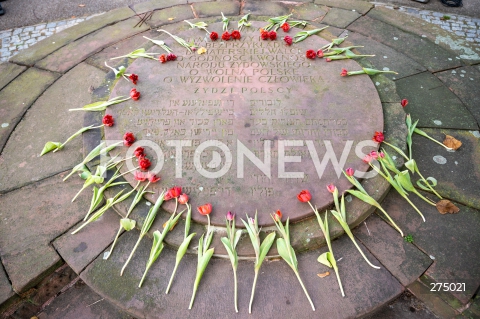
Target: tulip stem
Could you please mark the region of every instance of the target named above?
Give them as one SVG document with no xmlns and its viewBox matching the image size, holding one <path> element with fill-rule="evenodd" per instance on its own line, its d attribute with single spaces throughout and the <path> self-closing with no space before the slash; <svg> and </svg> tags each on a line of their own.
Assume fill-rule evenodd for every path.
<svg viewBox="0 0 480 319">
<path fill-rule="evenodd" d="M 258 275 L 258 271 L 256 268 L 252 289 L 251 296 L 249 306 L 249 314 L 251 314 L 251 310 L 254 297 L 256 284 Z"/>
<path fill-rule="evenodd" d="M 420 172 L 418 168 L 417 167 L 416 173 L 418 173 L 418 174 L 425 183 L 430 190 L 438 197 L 441 199 L 443 199 L 441 195 L 436 192 L 430 184 L 423 176 Z"/>
<path fill-rule="evenodd" d="M 189 306 L 188 310 L 189 309 L 190 311 L 193 305 L 196 294 L 197 289 L 199 284 L 199 280 L 196 279 L 194 283 L 193 292 Z"/>
<path fill-rule="evenodd" d="M 236 270 L 235 268 L 233 272 L 234 274 L 234 299 L 235 309 L 236 313 L 238 313 L 237 298 L 237 277 Z"/>
<path fill-rule="evenodd" d="M 133 255 L 141 241 L 144 235 L 145 234 L 140 234 L 139 238 L 136 243 L 133 249 L 124 265 L 121 270 L 120 276 L 123 276 L 123 273 L 126 267 L 130 261 L 133 256 Z"/>
<path fill-rule="evenodd" d="M 411 202 L 409 198 L 405 195 L 406 196 L 403 196 L 410 204 L 420 215 L 422 218 L 424 222 L 426 221 L 424 216 L 415 205 Z"/>
<path fill-rule="evenodd" d="M 175 266 L 171 276 L 165 293 L 168 294 L 172 283 L 173 281 L 174 276 L 176 272 L 177 268 L 179 264 L 177 261 L 175 264 Z"/>
<path fill-rule="evenodd" d="M 299 271 L 294 270 L 295 273 L 303 289 L 303 290 L 307 297 L 309 301 L 313 311 L 315 311 L 315 308 L 313 303 L 302 281 L 298 272 Z M 342 295 L 343 293 L 343 288 L 342 290 Z"/>
</svg>

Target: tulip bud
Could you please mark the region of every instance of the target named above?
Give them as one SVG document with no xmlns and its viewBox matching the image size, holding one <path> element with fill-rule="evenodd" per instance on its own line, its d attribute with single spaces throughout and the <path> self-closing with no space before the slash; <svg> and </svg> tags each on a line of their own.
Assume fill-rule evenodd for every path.
<svg viewBox="0 0 480 319">
<path fill-rule="evenodd" d="M 345 171 L 348 176 L 352 176 L 354 175 L 354 171 L 353 168 L 347 168 Z"/>
<path fill-rule="evenodd" d="M 331 184 L 330 184 L 326 186 L 328 187 L 327 188 L 329 192 L 333 194 L 336 190 L 337 189 L 335 185 Z"/>
<path fill-rule="evenodd" d="M 278 222 L 281 222 L 282 214 L 280 210 L 277 210 L 275 214 L 274 215 L 274 220 Z"/>
<path fill-rule="evenodd" d="M 226 216 L 226 218 L 229 222 L 230 221 L 234 220 L 235 216 L 235 214 L 230 211 L 229 211 Z"/>
<path fill-rule="evenodd" d="M 179 196 L 178 201 L 179 203 L 184 205 L 188 203 L 189 198 L 187 194 L 183 193 L 183 194 Z"/>
</svg>

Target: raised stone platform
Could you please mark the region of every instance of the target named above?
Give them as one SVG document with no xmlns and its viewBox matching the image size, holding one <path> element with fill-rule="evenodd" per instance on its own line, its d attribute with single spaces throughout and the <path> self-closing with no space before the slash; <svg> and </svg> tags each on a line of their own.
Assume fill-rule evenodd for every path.
<svg viewBox="0 0 480 319">
<path fill-rule="evenodd" d="M 376 8 L 363 1 L 350 1 L 310 3 L 245 1 L 241 2 L 150 2 L 116 10 L 56 34 L 57 41 L 43 41 L 15 56 L 10 63 L 0 66 L 10 74 L 0 82 L 0 114 L 7 114 L 1 129 L 0 184 L 0 218 L 0 254 L 7 276 L 1 276 L 0 302 L 11 300 L 13 294 L 26 291 L 64 260 L 100 295 L 135 316 L 148 318 L 182 313 L 182 317 L 202 317 L 208 314 L 223 317 L 234 317 L 231 267 L 228 260 L 213 258 L 205 273 L 192 312 L 186 310 L 193 283 L 196 255 L 187 255 L 181 265 L 170 294 L 164 295 L 167 278 L 173 266 L 175 251 L 167 247 L 152 268 L 142 289 L 137 288 L 150 248 L 150 240 L 144 240 L 123 277 L 119 277 L 119 269 L 133 246 L 138 231 L 123 234 L 111 259 L 104 261 L 102 255 L 118 226 L 119 217 L 112 209 L 88 229 L 74 236 L 68 234 L 78 224 L 88 208 L 87 192 L 74 204 L 68 203 L 82 184 L 73 178 L 65 184 L 59 180 L 101 138 L 98 131 L 85 134 L 83 151 L 78 139 L 59 153 L 37 158 L 46 140 L 62 140 L 82 126 L 80 113 L 74 115 L 65 110 L 109 97 L 114 80 L 113 73 L 105 69 L 103 61 L 124 54 L 144 45 L 143 35 L 155 39 L 159 27 L 175 32 L 189 29 L 181 20 L 202 18 L 194 21 L 219 22 L 220 11 L 236 20 L 251 11 L 251 20 L 263 21 L 267 17 L 293 13 L 296 19 L 312 20 L 312 27 L 331 26 L 318 35 L 326 40 L 350 34 L 344 45 L 366 45 L 358 50 L 363 54 L 376 54 L 375 58 L 358 60 L 361 66 L 394 69 L 399 75 L 375 76 L 371 78 L 382 104 L 387 140 L 403 146 L 405 139 L 403 125 L 404 112 L 399 103 L 404 97 L 411 101 L 405 110 L 420 120 L 420 126 L 432 128 L 427 132 L 441 141 L 443 132 L 456 136 L 465 146 L 452 154 L 421 137 L 415 137 L 413 152 L 421 171 L 439 180 L 438 192 L 457 203 L 461 210 L 457 215 L 440 215 L 434 207 L 420 206 L 428 221 L 423 224 L 408 205 L 393 192 L 387 195 L 384 207 L 415 241 L 407 243 L 386 223 L 375 214 L 366 220 L 372 209 L 352 202 L 348 208 L 351 227 L 359 225 L 355 234 L 372 263 L 382 265 L 380 271 L 368 267 L 345 235 L 332 242 L 346 294 L 346 298 L 341 298 L 334 274 L 321 279 L 316 275 L 328 270 L 315 260 L 325 249 L 316 220 L 310 218 L 292 225 L 292 243 L 297 251 L 310 251 L 298 254 L 300 273 L 318 310 L 312 313 L 294 275 L 282 260 L 266 261 L 259 279 L 253 311 L 259 315 L 318 317 L 319 312 L 333 318 L 366 316 L 408 289 L 442 317 L 452 317 L 463 311 L 477 312 L 475 301 L 469 300 L 480 285 L 478 267 L 469 265 L 478 258 L 478 226 L 480 215 L 475 189 L 480 180 L 480 165 L 476 159 L 479 146 L 478 100 L 474 94 L 480 75 L 478 46 L 440 28 L 391 10 Z M 246 316 L 254 263 L 242 260 L 239 265 L 239 309 Z M 466 282 L 467 291 L 459 294 L 429 292 L 430 283 L 445 282 Z M 366 190 L 380 200 L 388 189 L 386 181 L 365 183 Z M 148 25 L 154 29 L 132 27 L 139 21 L 134 14 L 156 9 Z M 150 206 L 144 200 L 131 216 L 141 224 Z M 183 235 L 174 231 L 165 238 L 168 244 L 176 246 Z M 159 229 L 169 215 L 162 211 L 151 230 Z M 218 232 L 213 243 L 217 255 L 224 255 Z M 85 124 L 101 121 L 101 114 L 87 114 Z M 341 236 L 341 227 L 331 220 L 332 236 Z M 128 201 L 114 208 L 121 215 L 125 213 Z M 194 224 L 191 230 L 201 234 L 205 229 L 202 224 Z M 432 158 L 439 155 L 446 159 L 446 164 L 437 164 Z M 339 71 L 346 63 L 335 61 L 330 64 Z M 240 254 L 251 256 L 251 251 L 241 246 Z M 300 187 L 286 201 L 294 201 Z M 33 262 L 40 253 L 42 262 Z M 119 187 L 106 194 L 111 196 Z M 119 61 L 119 65 L 133 61 Z M 269 203 L 275 210 L 277 203 Z"/>
</svg>

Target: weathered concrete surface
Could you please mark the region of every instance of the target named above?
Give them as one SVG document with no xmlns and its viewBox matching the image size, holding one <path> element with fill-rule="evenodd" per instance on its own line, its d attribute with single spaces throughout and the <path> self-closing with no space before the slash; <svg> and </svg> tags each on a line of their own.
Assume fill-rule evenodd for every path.
<svg viewBox="0 0 480 319">
<path fill-rule="evenodd" d="M 381 7 L 377 7 L 369 12 L 367 16 L 382 21 L 407 32 L 415 34 L 423 38 L 429 39 L 433 43 L 451 52 L 455 53 L 457 61 L 460 59 L 468 64 L 475 64 L 480 62 L 480 56 L 478 50 L 478 44 L 467 42 L 464 37 L 457 36 L 452 32 L 444 30 L 439 26 L 431 23 L 427 23 L 422 19 L 396 11 Z M 435 57 L 435 55 L 430 55 L 430 57 Z"/>
<path fill-rule="evenodd" d="M 0 210 L 2 221 L 0 228 L 0 236 L 1 258 L 12 284 L 13 288 L 17 293 L 21 293 L 38 283 L 40 279 L 61 264 L 61 259 L 49 243 L 79 221 L 85 214 L 88 209 L 91 194 L 85 192 L 79 196 L 75 202 L 71 203 L 71 200 L 83 184 L 83 180 L 74 177 L 65 182 L 61 181 L 67 174 L 63 173 L 0 196 L 2 203 Z"/>
<path fill-rule="evenodd" d="M 432 72 L 440 71 L 460 66 L 460 61 L 456 59 L 456 55 L 452 52 L 444 49 L 425 38 L 404 31 L 381 21 L 371 18 L 367 15 L 360 18 L 348 26 L 348 30 L 354 31 L 386 45 L 408 56 Z"/>
<path fill-rule="evenodd" d="M 359 13 L 349 10 L 340 9 L 336 8 L 331 8 L 328 12 L 326 16 L 322 19 L 322 23 L 340 28 L 345 28 L 361 16 Z"/>
<path fill-rule="evenodd" d="M 71 287 L 62 293 L 56 298 L 43 310 L 37 315 L 37 319 L 64 319 L 69 318 L 86 319 L 90 318 L 115 319 L 135 319 L 104 299 L 87 286 L 82 280 L 79 280 Z"/>
<path fill-rule="evenodd" d="M 159 27 L 168 24 L 180 22 L 186 24 L 183 20 L 190 20 L 195 18 L 194 14 L 190 5 L 180 5 L 169 8 L 163 10 L 155 11 L 151 18 L 146 23 L 154 30 Z M 159 34 L 157 31 L 157 35 Z"/>
<path fill-rule="evenodd" d="M 321 18 L 325 16 L 329 9 L 328 7 L 311 3 L 306 3 L 293 7 L 291 12 L 292 14 L 291 19 L 298 20 L 306 20 L 313 21 L 313 20 L 317 21 L 321 20 Z M 280 31 L 281 29 L 277 30 Z"/>
<path fill-rule="evenodd" d="M 473 67 L 462 67 L 457 69 L 440 72 L 435 74 L 463 103 L 475 118 L 480 127 L 480 97 L 478 84 L 480 81 L 480 69 Z"/>
<path fill-rule="evenodd" d="M 385 222 L 376 214 L 372 214 L 364 223 L 354 230 L 354 234 L 382 264 L 391 273 L 398 279 L 403 286 L 406 286 L 413 282 L 425 272 L 432 262 L 430 258 L 412 244 L 405 241 L 401 236 L 399 232 Z"/>
<path fill-rule="evenodd" d="M 349 0 L 315 0 L 314 3 L 317 4 L 321 4 L 330 7 L 340 8 L 343 9 L 350 10 L 358 12 L 363 15 L 367 13 L 373 6 L 371 3 L 363 1 Z"/>
<path fill-rule="evenodd" d="M 221 16 L 221 11 L 226 17 L 231 16 L 238 16 L 240 13 L 240 2 L 236 1 L 223 1 L 221 2 L 207 2 L 193 3 L 192 7 L 197 17 L 201 18 L 213 16 Z M 231 19 L 229 26 L 230 31 L 237 29 L 236 24 L 234 20 L 238 19 Z"/>
<path fill-rule="evenodd" d="M 133 5 L 133 9 L 137 14 L 141 14 L 149 11 L 162 9 L 165 8 L 176 6 L 183 4 L 187 4 L 187 0 L 154 0 L 150 1 L 147 1 L 143 2 Z M 160 10 L 163 11 L 165 10 Z"/>
<path fill-rule="evenodd" d="M 413 121 L 419 120 L 418 127 L 461 129 L 478 130 L 478 125 L 476 120 L 455 94 L 450 91 L 441 81 L 429 72 L 425 72 L 405 78 L 396 81 L 397 91 L 401 99 L 406 99 L 409 101 L 408 105 L 404 108 L 405 112 L 410 113 Z"/>
<path fill-rule="evenodd" d="M 396 80 L 401 78 L 410 76 L 427 70 L 426 68 L 409 57 L 395 50 L 388 46 L 374 40 L 368 36 L 364 36 L 356 32 L 350 32 L 348 35 L 347 42 L 351 42 L 354 45 L 364 46 L 364 48 L 356 48 L 362 54 L 372 54 L 376 55 L 367 59 L 374 67 L 375 69 L 382 70 L 389 70 L 397 72 L 399 74 L 393 74 L 385 73 L 382 75 L 392 80 Z"/>
<path fill-rule="evenodd" d="M 250 13 L 254 16 L 265 16 L 272 17 L 285 15 L 290 13 L 290 7 L 284 3 L 277 2 L 273 2 L 267 1 L 269 2 L 259 1 L 247 1 L 244 6 L 241 14 L 245 14 Z"/>
<path fill-rule="evenodd" d="M 0 64 L 0 74 L 2 74 L 2 77 L 0 77 L 0 90 L 1 90 L 19 75 L 26 70 L 26 67 L 11 63 L 4 63 Z"/>
<path fill-rule="evenodd" d="M 442 142 L 447 134 L 452 136 L 459 140 L 464 144 L 455 152 L 449 152 L 441 146 L 421 136 L 414 134 L 412 151 L 415 159 L 420 170 L 425 177 L 432 176 L 436 178 L 439 184 L 435 188 L 442 196 L 456 201 L 470 207 L 480 209 L 480 199 L 477 192 L 480 188 L 480 160 L 478 156 L 480 153 L 480 136 L 477 131 L 451 130 L 442 130 L 424 129 L 425 132 L 438 141 Z"/>
<path fill-rule="evenodd" d="M 86 226 L 73 236 L 71 232 L 75 230 L 83 224 L 83 220 L 74 226 L 67 232 L 53 242 L 53 245 L 64 261 L 78 274 L 90 263 L 106 249 L 113 241 L 120 225 L 118 214 L 111 208 L 100 217 L 100 218 Z M 90 196 L 88 189 L 84 191 Z"/>
<path fill-rule="evenodd" d="M 0 150 L 2 150 L 13 131 L 22 118 L 26 111 L 49 86 L 57 79 L 59 75 L 54 73 L 41 70 L 35 68 L 31 68 L 19 76 L 0 91 L 0 115 L 1 119 L 0 134 Z"/>
<path fill-rule="evenodd" d="M 86 104 L 90 103 L 89 85 L 98 86 L 104 76 L 104 72 L 86 64 L 80 64 L 50 87 L 33 105 L 13 132 L 2 154 L 0 162 L 0 170 L 4 173 L 0 174 L 0 192 L 11 190 L 48 177 L 71 168 L 83 160 L 81 149 L 81 137 L 78 137 L 67 144 L 62 150 L 55 153 L 49 153 L 41 157 L 38 157 L 47 141 L 63 142 L 82 127 L 83 111 L 69 112 L 68 109 L 81 107 Z M 29 84 L 32 78 L 25 82 L 19 89 Z M 38 72 L 42 75 L 49 72 L 32 70 L 32 72 Z M 28 74 L 30 70 L 23 74 L 20 78 Z M 13 95 L 8 101 L 16 99 Z M 19 106 L 24 107 L 20 99 Z"/>
<path fill-rule="evenodd" d="M 480 261 L 477 248 L 480 243 L 480 238 L 477 231 L 480 226 L 480 211 L 455 203 L 460 209 L 460 213 L 441 215 L 435 207 L 428 204 L 414 195 L 409 196 L 411 200 L 425 216 L 426 222 L 423 222 L 418 213 L 404 200 L 393 189 L 381 205 L 402 230 L 407 234 L 412 235 L 415 245 L 428 254 L 434 262 L 430 268 L 425 273 L 432 282 L 447 283 L 465 283 L 465 292 L 456 292 L 451 294 L 459 300 L 459 305 L 466 304 L 473 295 L 480 284 Z M 433 200 L 434 196 L 423 193 Z"/>
<path fill-rule="evenodd" d="M 82 23 L 55 34 L 44 41 L 39 42 L 27 50 L 23 50 L 18 54 L 9 60 L 15 63 L 32 66 L 38 61 L 51 54 L 67 44 L 72 42 L 84 36 L 104 27 L 114 23 L 128 18 L 134 15 L 134 13 L 129 7 L 122 7 L 124 8 L 115 9 L 111 11 L 94 18 L 90 19 L 84 23 Z"/>
<path fill-rule="evenodd" d="M 145 24 L 140 27 L 134 27 L 138 20 L 134 17 L 99 30 L 94 33 L 84 37 L 65 46 L 36 63 L 36 66 L 40 68 L 63 73 L 69 70 L 93 54 L 119 41 L 146 30 L 148 29 L 148 25 Z"/>
<path fill-rule="evenodd" d="M 118 274 L 137 237 L 139 232 L 128 232 L 121 236 L 116 254 L 106 261 L 98 259 L 81 274 L 82 279 L 99 294 L 127 310 L 133 315 L 144 318 L 165 317 L 216 317 L 229 318 L 238 317 L 233 308 L 233 291 L 231 265 L 228 260 L 216 259 L 211 260 L 202 278 L 192 310 L 187 310 L 195 275 L 196 255 L 186 255 L 178 269 L 169 295 L 164 292 L 174 265 L 175 252 L 166 247 L 155 264 L 151 268 L 141 290 L 137 287 L 150 251 L 151 241 L 144 239 L 122 277 Z M 346 297 L 342 299 L 334 272 L 315 260 L 325 249 L 297 255 L 300 275 L 317 309 L 313 313 L 293 272 L 284 261 L 265 261 L 258 279 L 252 312 L 255 317 L 284 316 L 285 308 L 303 318 L 318 318 L 319 310 L 327 318 L 342 318 L 362 315 L 376 306 L 390 300 L 402 293 L 402 286 L 384 269 L 376 270 L 368 266 L 350 243 L 348 238 L 344 237 L 332 243 L 335 257 L 340 260 L 338 264 Z M 253 263 L 240 260 L 238 268 L 239 288 L 239 314 L 247 316 L 253 273 Z M 320 279 L 316 274 L 330 271 L 331 275 Z M 375 261 L 374 257 L 367 252 L 368 257 Z M 108 275 L 111 280 L 104 280 Z"/>
</svg>

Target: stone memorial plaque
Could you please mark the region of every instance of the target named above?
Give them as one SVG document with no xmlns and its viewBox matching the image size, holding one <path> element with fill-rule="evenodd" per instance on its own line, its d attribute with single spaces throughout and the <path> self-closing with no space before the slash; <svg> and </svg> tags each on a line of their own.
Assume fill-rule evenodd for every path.
<svg viewBox="0 0 480 319">
<path fill-rule="evenodd" d="M 229 210 L 244 218 L 246 213 L 252 217 L 258 209 L 259 224 L 272 225 L 271 213 L 279 209 L 294 222 L 313 214 L 309 206 L 297 200 L 296 196 L 303 188 L 312 192 L 312 202 L 323 210 L 334 202 L 325 185 L 334 183 L 341 193 L 351 187 L 340 171 L 350 166 L 365 172 L 369 166 L 361 161 L 362 155 L 376 148 L 371 142 L 374 131 L 383 131 L 383 118 L 382 107 L 376 90 L 368 75 L 340 77 L 341 68 L 360 70 L 360 66 L 353 60 L 327 62 L 323 59 L 308 60 L 305 56 L 306 50 L 319 48 L 328 42 L 317 36 L 312 36 L 301 42 L 287 47 L 282 39 L 285 33 L 279 28 L 277 41 L 261 41 L 258 30 L 266 23 L 254 22 L 252 26 L 243 30 L 241 40 L 212 42 L 201 30 L 191 30 L 175 34 L 189 41 L 194 39 L 196 44 L 207 49 L 207 53 L 188 52 L 163 33 L 159 38 L 169 45 L 178 57 L 176 61 L 164 63 L 148 59 L 137 59 L 126 71 L 140 76 L 136 89 L 142 93 L 138 101 L 129 101 L 109 107 L 106 112 L 114 116 L 116 125 L 105 129 L 107 140 L 121 139 L 125 132 L 133 132 L 139 142 L 133 146 L 146 145 L 147 156 L 152 162 L 151 170 L 156 168 L 161 179 L 153 188 L 155 192 L 178 185 L 190 196 L 194 220 L 205 224 L 207 219 L 196 212 L 196 207 L 208 203 L 212 204 L 211 224 L 224 225 L 225 215 Z M 133 84 L 119 79 L 110 97 L 128 96 Z M 209 25 L 209 30 L 221 34 L 222 23 Z M 174 201 L 169 201 L 162 206 L 168 211 L 174 211 Z M 126 175 L 127 180 L 133 185 L 137 184 L 132 175 Z M 300 30 L 294 28 L 287 34 L 293 37 Z M 159 47 L 153 47 L 150 52 L 163 52 Z M 122 147 L 123 156 L 127 148 Z"/>
</svg>

